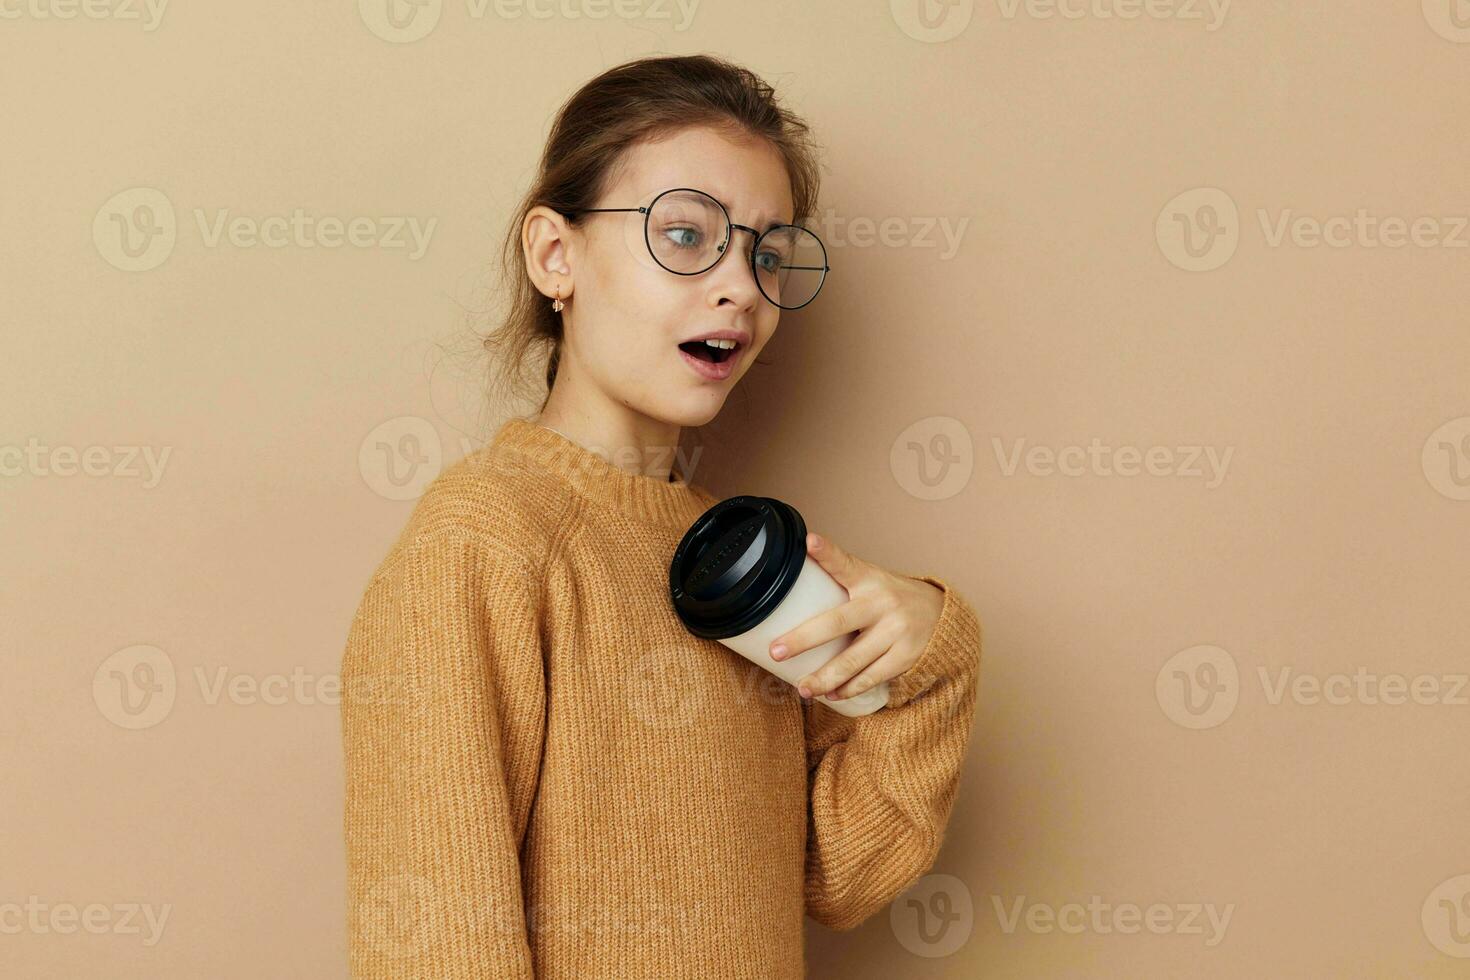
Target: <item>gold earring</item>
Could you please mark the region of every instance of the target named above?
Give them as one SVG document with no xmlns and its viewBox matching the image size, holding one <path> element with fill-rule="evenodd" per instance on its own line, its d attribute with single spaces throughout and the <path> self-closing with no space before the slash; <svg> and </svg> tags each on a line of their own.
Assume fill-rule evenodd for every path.
<svg viewBox="0 0 1470 980">
<path fill-rule="evenodd" d="M 560 288 L 559 285 L 556 289 L 556 297 L 551 305 L 554 312 L 560 312 L 564 309 L 564 305 L 560 297 Z"/>
</svg>

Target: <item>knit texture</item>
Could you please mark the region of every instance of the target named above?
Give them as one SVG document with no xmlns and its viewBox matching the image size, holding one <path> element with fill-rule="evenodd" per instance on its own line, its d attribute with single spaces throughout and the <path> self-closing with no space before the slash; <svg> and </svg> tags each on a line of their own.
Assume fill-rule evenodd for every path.
<svg viewBox="0 0 1470 980">
<path fill-rule="evenodd" d="M 941 616 L 917 663 L 889 683 L 890 705 L 861 719 L 844 717 L 717 642 L 692 636 L 673 612 L 668 592 L 668 563 L 685 530 L 718 499 L 696 484 L 633 473 L 528 418 L 512 417 L 487 444 L 445 469 L 422 495 L 405 527 L 370 580 L 350 628 L 341 666 L 350 975 L 377 978 L 804 978 L 804 914 L 837 931 L 851 929 L 878 912 L 930 868 L 941 845 L 971 733 L 980 655 L 980 626 L 972 607 L 941 578 L 913 575 L 944 590 Z"/>
</svg>

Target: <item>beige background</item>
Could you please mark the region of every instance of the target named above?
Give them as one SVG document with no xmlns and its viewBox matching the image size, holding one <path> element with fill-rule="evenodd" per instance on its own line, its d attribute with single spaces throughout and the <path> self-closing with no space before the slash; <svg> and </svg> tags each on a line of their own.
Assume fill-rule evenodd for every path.
<svg viewBox="0 0 1470 980">
<path fill-rule="evenodd" d="M 885 566 L 948 576 L 982 614 L 986 643 L 973 750 L 941 858 L 915 892 L 849 935 L 809 924 L 811 976 L 1457 977 L 1470 969 L 1470 879 L 1466 563 L 1470 526 L 1470 347 L 1466 321 L 1470 4 L 1239 0 L 1221 13 L 1196 0 L 1073 0 L 1074 19 L 1008 0 L 931 6 L 926 28 L 915 3 L 627 2 L 623 19 L 588 0 L 568 0 L 548 17 L 449 0 L 420 40 L 395 40 L 379 3 L 177 3 L 154 22 L 141 2 L 41 0 L 0 0 L 3 398 L 0 493 L 0 742 L 5 781 L 0 870 L 0 972 L 13 977 L 325 977 L 345 975 L 340 745 L 331 683 L 360 591 L 429 479 L 522 405 L 479 410 L 478 365 L 462 357 L 466 310 L 489 303 L 487 267 L 559 103 L 597 71 L 643 53 L 719 52 L 762 72 L 815 127 L 827 153 L 822 223 L 835 270 L 819 303 L 791 315 L 707 437 L 694 478 L 722 494 L 753 490 L 790 500 L 843 546 Z M 427 249 L 210 240 L 219 211 L 258 222 L 299 209 L 384 233 L 393 215 L 435 222 Z M 1187 906 L 1231 910 L 1223 937 Z M 1310 223 L 1365 216 L 1321 243 Z M 169 912 L 160 937 L 127 904 Z M 1160 931 L 1118 932 L 1150 907 Z"/>
</svg>

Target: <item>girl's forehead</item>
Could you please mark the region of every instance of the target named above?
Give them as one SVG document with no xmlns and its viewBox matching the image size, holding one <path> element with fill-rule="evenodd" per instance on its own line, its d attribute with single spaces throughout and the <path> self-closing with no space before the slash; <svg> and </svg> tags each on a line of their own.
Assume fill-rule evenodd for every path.
<svg viewBox="0 0 1470 980">
<path fill-rule="evenodd" d="M 628 189 L 614 191 L 620 197 L 631 193 L 633 200 L 614 206 L 647 206 L 666 191 L 684 189 L 702 192 L 718 201 L 737 223 L 786 223 L 790 221 L 791 204 L 789 187 L 782 185 L 772 189 L 744 189 L 732 192 L 723 182 L 708 175 L 696 176 L 687 171 L 665 171 L 655 176 L 643 177 L 624 185 Z"/>
<path fill-rule="evenodd" d="M 722 203 L 736 222 L 783 222 L 791 220 L 792 199 L 789 174 L 778 152 L 758 141 L 731 142 L 718 133 L 706 130 L 690 130 L 666 140 L 643 143 L 633 148 L 616 175 L 612 187 L 619 198 L 631 194 L 636 200 L 611 206 L 646 206 L 662 192 L 674 188 L 691 188 L 706 193 Z M 691 158 L 692 142 L 718 141 L 718 148 L 707 147 L 700 152 L 711 158 L 701 161 Z"/>
</svg>

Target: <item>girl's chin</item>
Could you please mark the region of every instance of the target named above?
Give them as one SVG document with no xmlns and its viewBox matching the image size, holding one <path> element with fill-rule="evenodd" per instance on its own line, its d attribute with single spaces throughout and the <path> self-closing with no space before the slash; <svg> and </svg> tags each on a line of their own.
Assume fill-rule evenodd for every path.
<svg viewBox="0 0 1470 980">
<path fill-rule="evenodd" d="M 649 414 L 680 427 L 700 427 L 714 420 L 724 406 L 726 392 L 708 388 L 701 390 L 695 390 L 682 397 L 666 400 L 654 411 Z"/>
</svg>

